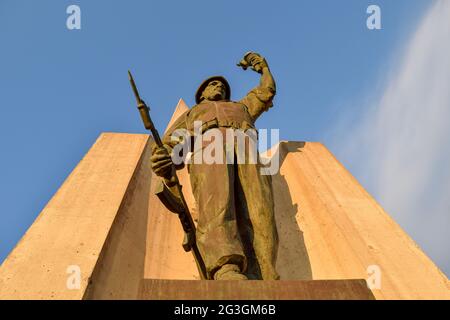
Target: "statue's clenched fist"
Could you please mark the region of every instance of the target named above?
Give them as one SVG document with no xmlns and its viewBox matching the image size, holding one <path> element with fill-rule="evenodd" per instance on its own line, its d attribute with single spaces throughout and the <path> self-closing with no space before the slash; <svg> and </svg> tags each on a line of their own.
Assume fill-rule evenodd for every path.
<svg viewBox="0 0 450 320">
<path fill-rule="evenodd" d="M 263 69 L 268 67 L 267 61 L 260 54 L 253 52 L 247 52 L 244 56 L 244 58 L 239 62 L 238 66 L 242 67 L 245 71 L 249 66 L 253 70 L 259 73 L 262 73 Z"/>
<path fill-rule="evenodd" d="M 154 172 L 157 176 L 163 177 L 170 178 L 172 172 L 173 164 L 169 151 L 166 147 L 160 147 L 155 144 L 152 148 L 151 165 Z"/>
</svg>

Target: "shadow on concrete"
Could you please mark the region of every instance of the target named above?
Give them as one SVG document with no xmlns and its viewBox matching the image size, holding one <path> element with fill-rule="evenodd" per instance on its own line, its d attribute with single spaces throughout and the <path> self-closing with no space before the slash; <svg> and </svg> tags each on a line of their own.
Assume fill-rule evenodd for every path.
<svg viewBox="0 0 450 320">
<path fill-rule="evenodd" d="M 313 279 L 311 266 L 304 240 L 303 233 L 298 224 L 297 217 L 302 214 L 301 208 L 298 203 L 294 203 L 291 195 L 291 191 L 285 178 L 279 170 L 277 174 L 272 176 L 272 182 L 274 194 L 275 212 L 277 226 L 279 237 L 279 246 L 277 264 L 277 270 L 282 280 L 292 279 L 303 280 L 309 280 Z M 306 142 L 291 141 L 291 142 L 282 141 L 279 146 L 280 168 L 281 168 L 288 155 L 293 153 L 302 152 Z"/>
</svg>

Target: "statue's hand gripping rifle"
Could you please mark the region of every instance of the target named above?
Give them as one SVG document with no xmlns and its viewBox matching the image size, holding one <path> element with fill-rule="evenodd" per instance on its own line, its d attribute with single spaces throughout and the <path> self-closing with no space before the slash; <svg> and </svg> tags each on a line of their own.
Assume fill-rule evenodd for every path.
<svg viewBox="0 0 450 320">
<path fill-rule="evenodd" d="M 186 252 L 191 251 L 196 262 L 201 279 L 207 279 L 205 264 L 198 248 L 195 237 L 195 233 L 196 229 L 183 194 L 181 186 L 178 179 L 174 165 L 172 165 L 172 173 L 170 178 L 163 178 L 162 182 L 156 189 L 155 193 L 164 205 L 171 211 L 177 214 L 182 225 L 185 235 L 183 243 L 183 247 Z M 151 131 L 154 141 L 159 148 L 164 148 L 161 138 L 153 123 L 149 113 L 150 109 L 140 97 L 135 83 L 130 71 L 128 71 L 129 79 L 132 88 L 137 102 L 138 109 L 145 127 L 147 129 Z"/>
</svg>

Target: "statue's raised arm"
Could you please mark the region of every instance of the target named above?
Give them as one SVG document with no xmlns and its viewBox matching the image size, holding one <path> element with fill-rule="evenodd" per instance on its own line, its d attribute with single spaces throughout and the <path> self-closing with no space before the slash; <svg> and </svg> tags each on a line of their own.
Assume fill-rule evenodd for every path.
<svg viewBox="0 0 450 320">
<path fill-rule="evenodd" d="M 276 84 L 267 62 L 266 59 L 259 54 L 253 52 L 249 52 L 245 54 L 243 59 L 239 62 L 238 66 L 242 67 L 245 71 L 249 67 L 256 72 L 261 74 L 260 84 L 249 92 L 240 102 L 246 105 L 250 114 L 255 121 L 263 113 L 273 106 L 273 99 L 276 93 Z"/>
</svg>

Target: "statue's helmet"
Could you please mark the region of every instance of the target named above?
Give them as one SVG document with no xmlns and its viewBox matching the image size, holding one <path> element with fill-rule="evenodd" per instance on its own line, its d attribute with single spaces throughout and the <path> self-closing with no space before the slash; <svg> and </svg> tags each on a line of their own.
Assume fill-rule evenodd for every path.
<svg viewBox="0 0 450 320">
<path fill-rule="evenodd" d="M 212 76 L 203 81 L 197 90 L 195 96 L 195 100 L 198 105 L 200 103 L 202 99 L 201 98 L 203 91 L 211 81 L 217 80 L 221 81 L 224 84 L 225 88 L 225 100 L 229 100 L 231 95 L 231 91 L 230 86 L 227 80 L 222 76 Z"/>
</svg>

